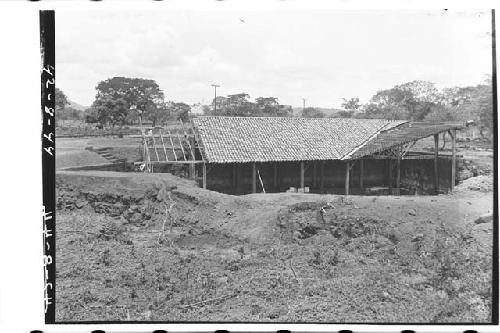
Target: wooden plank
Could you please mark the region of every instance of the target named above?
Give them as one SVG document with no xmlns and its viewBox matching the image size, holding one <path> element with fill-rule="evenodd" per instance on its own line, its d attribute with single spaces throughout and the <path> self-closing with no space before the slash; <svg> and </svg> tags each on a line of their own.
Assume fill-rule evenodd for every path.
<svg viewBox="0 0 500 333">
<path fill-rule="evenodd" d="M 266 193 L 263 181 L 262 180 L 259 169 L 257 169 L 257 172 L 258 176 L 261 186 L 263 193 Z"/>
<path fill-rule="evenodd" d="M 182 142 L 181 138 L 180 137 L 178 132 L 176 132 L 180 147 L 181 147 L 182 154 L 185 161 L 187 161 L 187 160 L 184 148 Z"/>
<path fill-rule="evenodd" d="M 304 189 L 305 185 L 304 174 L 305 174 L 304 161 L 301 161 L 300 164 L 300 188 L 303 189 Z"/>
<path fill-rule="evenodd" d="M 175 160 L 176 161 L 178 160 L 176 154 L 173 141 L 172 138 L 172 136 L 170 134 L 170 130 L 167 130 L 169 134 L 169 137 L 173 153 Z"/>
<path fill-rule="evenodd" d="M 203 188 L 206 189 L 207 187 L 207 174 L 206 163 L 203 163 L 203 171 L 202 169 L 203 177 Z"/>
<path fill-rule="evenodd" d="M 201 160 L 192 161 L 194 160 L 188 160 L 184 161 L 182 160 L 178 161 L 174 161 L 170 160 L 171 161 L 149 161 L 148 163 L 156 165 L 171 165 L 169 164 L 176 165 L 180 165 L 184 164 L 188 165 L 193 164 L 200 164 L 205 162 Z M 145 163 L 143 162 L 134 162 L 134 165 L 139 165 Z M 149 158 L 150 157 L 146 157 L 147 161 Z"/>
<path fill-rule="evenodd" d="M 152 137 L 153 145 L 156 156 L 157 157 L 157 161 L 160 161 L 159 156 L 156 145 L 156 143 L 153 135 Z"/>
<path fill-rule="evenodd" d="M 439 178 L 438 169 L 439 147 L 438 148 L 439 141 L 439 135 L 437 134 L 435 135 L 434 136 L 434 144 L 435 142 L 434 149 L 434 188 L 437 194 L 439 187 Z"/>
<path fill-rule="evenodd" d="M 252 193 L 256 193 L 256 163 L 252 163 Z"/>
<path fill-rule="evenodd" d="M 165 146 L 163 137 L 161 128 L 160 131 L 159 131 L 162 144 L 165 156 L 166 161 L 170 160 L 168 158 L 167 151 Z"/>
<path fill-rule="evenodd" d="M 359 160 L 360 169 L 359 180 L 359 186 L 362 191 L 363 189 L 363 185 L 364 169 L 364 162 L 363 160 Z"/>
<path fill-rule="evenodd" d="M 185 131 L 184 122 L 183 124 L 182 120 L 179 120 L 181 124 L 183 132 L 187 141 L 190 151 L 193 160 L 197 159 L 195 157 L 194 150 L 192 146 L 190 141 L 191 141 L 187 134 L 186 129 Z M 193 144 L 194 146 L 194 143 Z"/>
<path fill-rule="evenodd" d="M 451 190 L 453 191 L 455 186 L 456 176 L 456 131 L 454 128 L 451 132 L 450 130 L 450 134 L 452 138 L 452 157 L 451 176 Z"/>
<path fill-rule="evenodd" d="M 115 136 L 119 134 L 107 134 L 109 135 L 103 134 L 99 134 L 97 135 L 84 135 L 87 136 Z M 128 138 L 140 138 L 143 136 L 141 135 L 127 135 Z M 163 135 L 164 138 L 173 137 L 171 138 L 176 138 L 176 135 L 172 134 L 168 134 L 170 135 Z M 159 139 L 161 137 L 158 135 L 154 135 L 154 137 Z M 192 135 L 188 134 L 188 137 L 195 137 L 195 135 L 191 134 Z"/>
<path fill-rule="evenodd" d="M 345 195 L 349 195 L 349 189 L 350 171 L 350 163 L 348 160 L 346 163 L 345 186 Z"/>
</svg>

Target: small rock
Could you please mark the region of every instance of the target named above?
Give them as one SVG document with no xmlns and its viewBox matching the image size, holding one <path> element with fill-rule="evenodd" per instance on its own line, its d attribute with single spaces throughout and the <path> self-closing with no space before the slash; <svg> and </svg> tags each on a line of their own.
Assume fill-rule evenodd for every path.
<svg viewBox="0 0 500 333">
<path fill-rule="evenodd" d="M 415 209 L 410 209 L 408 212 L 408 214 L 412 216 L 416 216 L 416 212 Z"/>
<path fill-rule="evenodd" d="M 86 205 L 86 202 L 82 200 L 78 200 L 75 204 L 75 206 L 79 209 L 80 209 Z"/>
<path fill-rule="evenodd" d="M 474 221 L 475 224 L 490 223 L 493 221 L 493 217 L 491 213 L 487 213 L 482 215 Z"/>
<path fill-rule="evenodd" d="M 422 234 L 418 234 L 414 236 L 411 241 L 414 242 L 422 241 L 424 237 L 424 235 Z"/>
</svg>

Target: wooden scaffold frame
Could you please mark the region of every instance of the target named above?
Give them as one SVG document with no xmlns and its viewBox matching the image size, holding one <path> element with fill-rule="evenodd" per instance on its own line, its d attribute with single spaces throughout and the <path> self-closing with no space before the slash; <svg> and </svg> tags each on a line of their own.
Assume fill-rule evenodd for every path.
<svg viewBox="0 0 500 333">
<path fill-rule="evenodd" d="M 154 171 L 154 166 L 167 165 L 189 165 L 189 178 L 197 181 L 196 168 L 196 164 L 202 164 L 202 186 L 206 189 L 207 179 L 206 175 L 207 173 L 206 162 L 203 156 L 203 147 L 201 146 L 192 122 L 186 124 L 180 120 L 175 129 L 158 127 L 145 129 L 140 120 L 142 144 L 142 161 L 135 163 L 141 171 L 150 173 Z M 195 153 L 198 148 L 199 154 Z M 154 151 L 153 155 L 150 150 Z M 152 155 L 155 157 L 154 161 Z"/>
</svg>

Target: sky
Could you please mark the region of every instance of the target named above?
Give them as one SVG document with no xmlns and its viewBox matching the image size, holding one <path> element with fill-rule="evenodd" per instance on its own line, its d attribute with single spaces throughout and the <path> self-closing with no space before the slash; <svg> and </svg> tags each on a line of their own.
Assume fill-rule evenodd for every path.
<svg viewBox="0 0 500 333">
<path fill-rule="evenodd" d="M 178 102 L 210 104 L 214 95 L 212 84 L 219 84 L 218 96 L 244 92 L 252 98 L 274 96 L 283 104 L 302 107 L 302 98 L 306 99 L 306 106 L 339 108 L 343 98 L 359 97 L 362 102 L 367 102 L 377 91 L 415 80 L 423 80 L 435 83 L 438 88 L 457 86 L 475 85 L 483 82 L 491 71 L 490 11 L 359 11 L 311 10 L 200 11 L 186 10 L 164 11 L 56 11 L 56 56 L 57 86 L 73 101 L 86 106 L 91 105 L 96 95 L 95 88 L 100 81 L 116 76 L 148 78 L 156 81 L 165 94 L 166 100 Z"/>
</svg>

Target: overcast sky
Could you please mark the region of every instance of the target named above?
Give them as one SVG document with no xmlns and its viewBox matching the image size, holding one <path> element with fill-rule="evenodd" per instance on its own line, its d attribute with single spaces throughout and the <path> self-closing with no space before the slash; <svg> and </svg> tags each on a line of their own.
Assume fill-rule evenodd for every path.
<svg viewBox="0 0 500 333">
<path fill-rule="evenodd" d="M 144 12 L 56 11 L 56 55 L 57 85 L 73 101 L 88 106 L 93 102 L 98 82 L 114 76 L 138 77 L 156 80 L 168 100 L 191 103 L 210 103 L 213 97 L 212 83 L 220 84 L 218 95 L 247 92 L 252 99 L 261 96 L 276 96 L 282 104 L 301 106 L 303 96 L 308 106 L 339 107 L 343 98 L 358 97 L 364 102 L 379 90 L 413 80 L 433 81 L 438 87 L 474 85 L 482 82 L 491 71 L 490 12 L 414 11 L 322 11 L 292 10 L 287 11 L 245 11 L 203 12 L 181 11 Z"/>
</svg>

